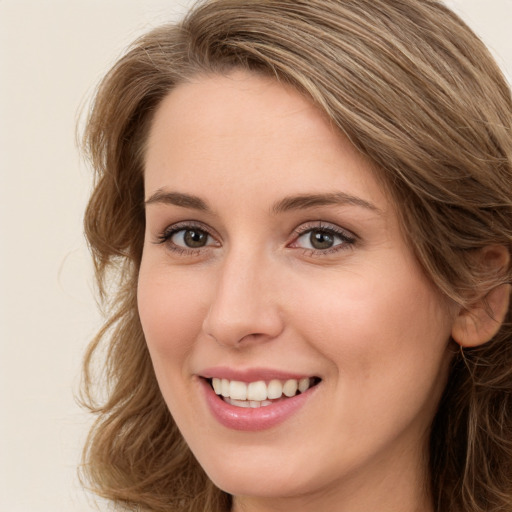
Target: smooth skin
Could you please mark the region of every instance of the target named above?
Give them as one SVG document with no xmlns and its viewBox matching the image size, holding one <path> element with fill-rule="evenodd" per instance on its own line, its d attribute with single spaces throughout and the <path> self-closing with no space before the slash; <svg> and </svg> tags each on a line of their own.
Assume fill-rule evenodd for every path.
<svg viewBox="0 0 512 512">
<path fill-rule="evenodd" d="M 245 511 L 429 512 L 433 510 L 428 493 L 427 451 L 428 431 L 445 384 L 452 351 L 450 336 L 461 315 L 459 308 L 442 296 L 425 275 L 400 229 L 396 210 L 371 164 L 340 134 L 310 102 L 294 90 L 272 80 L 240 71 L 226 76 L 200 76 L 172 91 L 157 110 L 148 139 L 145 170 L 146 236 L 138 289 L 139 313 L 160 388 L 174 418 L 195 456 L 216 485 L 234 495 L 234 512 Z M 321 377 L 315 393 L 292 417 L 270 429 L 253 432 L 236 431 L 219 424 L 207 407 L 199 377 L 202 370 L 213 365 L 239 369 L 268 368 Z"/>
</svg>

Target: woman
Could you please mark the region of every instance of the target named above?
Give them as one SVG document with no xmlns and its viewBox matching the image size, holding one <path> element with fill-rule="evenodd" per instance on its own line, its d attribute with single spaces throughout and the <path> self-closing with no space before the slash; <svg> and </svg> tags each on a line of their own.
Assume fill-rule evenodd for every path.
<svg viewBox="0 0 512 512">
<path fill-rule="evenodd" d="M 102 296 L 108 306 L 106 323 L 89 350 L 85 364 L 85 397 L 99 417 L 87 443 L 84 469 L 96 492 L 130 509 L 209 511 L 351 510 L 468 512 L 512 510 L 512 341 L 509 310 L 512 228 L 512 100 L 506 83 L 485 47 L 461 20 L 436 0 L 395 0 L 217 0 L 198 5 L 181 24 L 161 27 L 141 38 L 107 75 L 98 92 L 84 139 L 98 177 L 85 220 Z M 93 356 L 106 344 L 107 397 L 100 405 L 91 398 Z"/>
</svg>

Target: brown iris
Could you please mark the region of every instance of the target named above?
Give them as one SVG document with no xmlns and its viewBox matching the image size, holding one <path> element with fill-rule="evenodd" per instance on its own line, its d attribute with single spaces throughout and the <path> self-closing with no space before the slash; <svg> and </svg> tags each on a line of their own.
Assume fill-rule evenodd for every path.
<svg viewBox="0 0 512 512">
<path fill-rule="evenodd" d="M 183 240 L 186 245 L 191 248 L 198 248 L 203 247 L 206 245 L 208 238 L 208 234 L 203 231 L 195 229 L 189 229 L 185 231 Z"/>
<path fill-rule="evenodd" d="M 319 250 L 331 248 L 334 244 L 334 238 L 332 234 L 324 230 L 313 230 L 310 234 L 310 242 L 312 247 Z"/>
</svg>

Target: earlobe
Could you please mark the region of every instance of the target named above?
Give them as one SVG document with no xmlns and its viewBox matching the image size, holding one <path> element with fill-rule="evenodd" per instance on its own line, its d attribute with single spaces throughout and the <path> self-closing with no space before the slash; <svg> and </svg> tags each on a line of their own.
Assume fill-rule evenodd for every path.
<svg viewBox="0 0 512 512">
<path fill-rule="evenodd" d="M 504 321 L 508 311 L 511 291 L 511 284 L 500 284 L 467 308 L 461 309 L 455 319 L 452 329 L 452 337 L 461 347 L 476 347 L 489 341 L 496 335 Z M 508 267 L 510 258 L 508 250 L 503 246 L 491 246 L 482 250 L 480 261 L 483 268 L 490 269 L 498 274 Z"/>
</svg>

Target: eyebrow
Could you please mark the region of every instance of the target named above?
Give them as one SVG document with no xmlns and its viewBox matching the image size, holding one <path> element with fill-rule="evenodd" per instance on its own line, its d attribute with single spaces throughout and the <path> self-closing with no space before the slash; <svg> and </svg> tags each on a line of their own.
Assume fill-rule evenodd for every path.
<svg viewBox="0 0 512 512">
<path fill-rule="evenodd" d="M 312 194 L 304 194 L 286 197 L 275 203 L 271 209 L 272 214 L 284 213 L 288 211 L 306 209 L 324 206 L 335 205 L 351 205 L 361 207 L 377 213 L 382 214 L 381 210 L 373 204 L 359 197 L 342 192 L 334 193 Z M 145 205 L 158 203 L 163 204 L 169 204 L 181 207 L 207 212 L 211 211 L 206 201 L 197 196 L 184 193 L 167 191 L 159 189 L 145 201 Z"/>
<path fill-rule="evenodd" d="M 272 209 L 273 213 L 277 214 L 287 211 L 305 209 L 324 206 L 335 205 L 352 205 L 368 209 L 379 214 L 383 213 L 377 206 L 359 197 L 342 192 L 335 193 L 315 194 L 308 194 L 286 197 L 275 204 Z"/>
<path fill-rule="evenodd" d="M 202 211 L 209 211 L 210 209 L 205 201 L 196 196 L 177 192 L 169 192 L 159 189 L 145 201 L 145 205 L 158 203 L 169 204 L 185 208 L 194 209 Z"/>
</svg>

